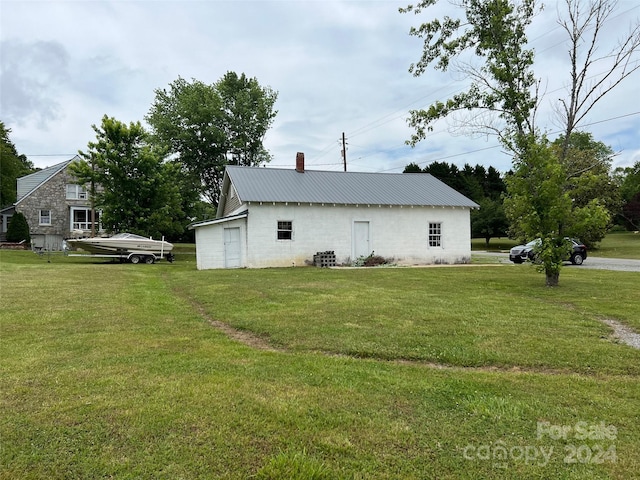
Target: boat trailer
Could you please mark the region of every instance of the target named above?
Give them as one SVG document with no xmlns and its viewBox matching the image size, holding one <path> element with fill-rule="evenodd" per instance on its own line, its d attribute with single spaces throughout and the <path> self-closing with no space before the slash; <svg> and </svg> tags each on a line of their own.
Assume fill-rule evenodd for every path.
<svg viewBox="0 0 640 480">
<path fill-rule="evenodd" d="M 137 252 L 136 251 L 130 252 L 118 252 L 111 254 L 94 254 L 88 253 L 84 254 L 76 253 L 68 253 L 65 251 L 65 256 L 96 258 L 110 258 L 114 260 L 118 260 L 122 263 L 128 262 L 134 264 L 142 263 L 153 264 L 158 260 L 165 259 L 171 264 L 175 259 L 175 255 L 171 253 L 164 255 L 157 255 L 153 253 L 141 251 Z"/>
</svg>

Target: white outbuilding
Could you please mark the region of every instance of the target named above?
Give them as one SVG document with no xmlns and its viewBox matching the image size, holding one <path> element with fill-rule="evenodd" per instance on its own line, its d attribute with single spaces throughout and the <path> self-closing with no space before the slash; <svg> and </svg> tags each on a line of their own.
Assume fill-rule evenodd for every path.
<svg viewBox="0 0 640 480">
<path fill-rule="evenodd" d="M 408 173 L 396 174 L 305 170 L 303 153 L 297 153 L 296 169 L 286 169 L 228 166 L 225 172 L 217 218 L 192 224 L 190 228 L 195 229 L 197 269 L 232 268 L 255 268 L 311 265 L 317 253 L 332 252 L 337 264 L 348 264 L 357 259 L 374 253 L 401 265 L 448 264 L 468 263 L 471 257 L 470 234 L 470 212 L 477 204 L 431 175 L 424 173 Z"/>
</svg>

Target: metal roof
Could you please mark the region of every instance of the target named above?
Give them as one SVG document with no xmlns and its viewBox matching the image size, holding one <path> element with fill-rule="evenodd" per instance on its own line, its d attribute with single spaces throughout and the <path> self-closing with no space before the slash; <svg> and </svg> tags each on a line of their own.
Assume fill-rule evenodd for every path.
<svg viewBox="0 0 640 480">
<path fill-rule="evenodd" d="M 248 209 L 238 214 L 216 219 L 209 219 L 192 223 L 187 226 L 188 230 L 192 230 L 199 227 L 215 224 L 224 223 L 238 219 L 245 218 L 248 216 Z"/>
<path fill-rule="evenodd" d="M 307 170 L 301 172 L 291 169 L 227 166 L 226 174 L 235 188 L 237 195 L 242 202 L 261 202 L 324 203 L 350 205 L 436 206 L 477 208 L 479 205 L 431 175 L 424 173 L 381 173 L 347 172 Z"/>
<path fill-rule="evenodd" d="M 74 160 L 80 160 L 80 156 L 76 156 L 71 159 L 22 177 L 17 179 L 17 197 L 16 204 L 26 197 L 56 174 L 62 170 Z"/>
</svg>

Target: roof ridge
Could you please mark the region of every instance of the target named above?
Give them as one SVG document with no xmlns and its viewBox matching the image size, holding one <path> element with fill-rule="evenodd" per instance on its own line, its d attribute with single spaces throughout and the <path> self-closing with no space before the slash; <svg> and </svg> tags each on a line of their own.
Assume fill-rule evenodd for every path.
<svg viewBox="0 0 640 480">
<path fill-rule="evenodd" d="M 232 183 L 240 202 L 261 202 L 357 205 L 422 206 L 455 207 L 477 208 L 478 204 L 430 174 L 411 175 L 387 173 L 345 172 L 306 170 L 302 173 L 293 169 L 283 169 L 229 166 L 225 174 L 225 189 L 223 199 Z"/>
<path fill-rule="evenodd" d="M 19 198 L 16 199 L 16 204 L 28 197 L 35 191 L 48 181 L 54 176 L 65 168 L 73 161 L 81 158 L 76 154 L 73 158 L 45 168 L 27 175 L 18 178 L 17 181 L 21 181 L 30 177 L 35 178 L 42 176 L 38 183 L 31 187 L 29 191 L 25 193 Z"/>
<path fill-rule="evenodd" d="M 285 171 L 299 173 L 307 173 L 311 172 L 318 173 L 343 174 L 353 174 L 394 176 L 410 174 L 409 175 L 415 174 L 428 175 L 433 176 L 432 174 L 425 172 L 372 172 L 350 171 L 322 170 L 310 169 L 306 165 L 304 172 L 298 172 L 295 168 L 287 167 L 254 166 L 236 165 L 227 165 L 226 169 L 250 169 L 255 170 L 280 171 Z"/>
</svg>

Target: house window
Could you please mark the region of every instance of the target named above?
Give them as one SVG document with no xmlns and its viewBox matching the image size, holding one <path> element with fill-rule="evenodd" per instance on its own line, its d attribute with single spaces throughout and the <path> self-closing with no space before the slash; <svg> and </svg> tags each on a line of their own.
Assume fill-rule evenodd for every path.
<svg viewBox="0 0 640 480">
<path fill-rule="evenodd" d="M 71 230 L 91 230 L 91 209 L 87 208 L 72 208 L 71 213 Z M 101 230 L 100 225 L 100 212 L 95 210 L 95 224 L 96 230 Z"/>
<path fill-rule="evenodd" d="M 71 184 L 66 184 L 66 199 L 71 200 L 87 200 L 87 192 L 85 187 L 81 185 Z"/>
<path fill-rule="evenodd" d="M 439 222 L 437 223 L 429 223 L 429 227 L 428 242 L 429 247 L 442 247 L 442 226 Z"/>
<path fill-rule="evenodd" d="M 292 225 L 292 221 L 277 221 L 277 240 L 292 240 L 292 232 L 293 234 Z"/>
<path fill-rule="evenodd" d="M 51 225 L 51 210 L 40 210 L 39 213 L 39 225 Z"/>
</svg>

